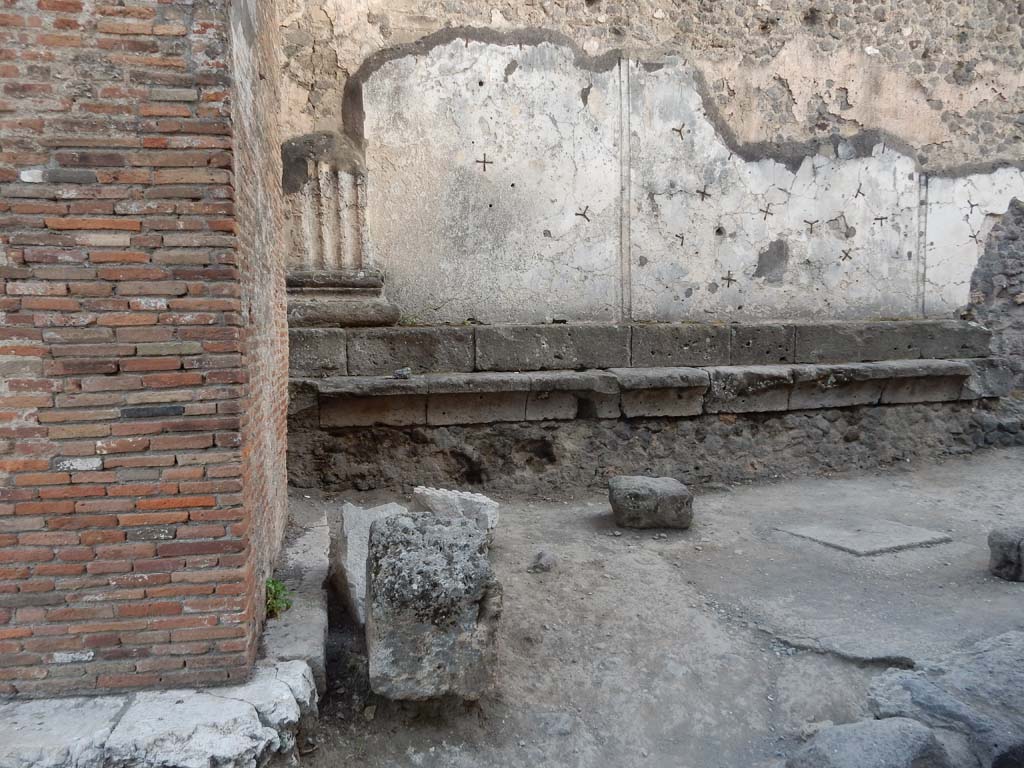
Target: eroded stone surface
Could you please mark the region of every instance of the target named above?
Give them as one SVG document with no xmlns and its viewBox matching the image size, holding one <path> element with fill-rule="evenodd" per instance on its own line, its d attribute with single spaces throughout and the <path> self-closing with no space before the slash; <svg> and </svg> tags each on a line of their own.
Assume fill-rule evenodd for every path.
<svg viewBox="0 0 1024 768">
<path fill-rule="evenodd" d="M 0 768 L 103 768 L 105 759 L 104 746 L 128 701 L 127 697 L 99 697 L 11 702 L 0 704 Z"/>
<path fill-rule="evenodd" d="M 501 589 L 488 559 L 485 533 L 470 519 L 422 513 L 417 515 L 393 515 L 371 525 L 367 571 L 367 624 L 366 631 L 370 684 L 375 693 L 397 700 L 422 700 L 447 696 L 477 700 L 488 687 L 496 650 L 496 629 L 501 610 Z"/>
<path fill-rule="evenodd" d="M 623 527 L 638 528 L 688 528 L 692 521 L 693 495 L 684 484 L 673 478 L 663 477 L 620 476 L 609 479 L 609 498 L 616 524 Z"/>
<path fill-rule="evenodd" d="M 990 552 L 990 571 L 997 577 L 1011 581 L 1024 581 L 1024 526 L 997 528 L 989 534 L 988 541 Z"/>
<path fill-rule="evenodd" d="M 871 720 L 826 728 L 818 732 L 813 739 L 785 764 L 789 768 L 954 768 L 945 750 L 929 727 L 903 717 L 883 720 Z"/>
<path fill-rule="evenodd" d="M 413 492 L 415 508 L 447 516 L 462 516 L 474 521 L 483 530 L 491 535 L 497 526 L 499 518 L 499 504 L 486 496 L 470 492 L 432 488 L 417 485 Z"/>
<path fill-rule="evenodd" d="M 1008 632 L 977 644 L 960 653 L 956 653 L 916 670 L 890 670 L 879 677 L 871 687 L 871 706 L 877 718 L 909 717 L 935 729 L 942 729 L 967 738 L 974 756 L 984 768 L 1007 768 L 1024 763 L 1024 632 Z"/>
<path fill-rule="evenodd" d="M 365 605 L 368 548 L 371 524 L 375 521 L 393 515 L 406 513 L 407 509 L 399 504 L 391 503 L 371 508 L 364 508 L 346 502 L 342 509 L 342 525 L 333 562 L 332 577 L 338 593 L 343 596 L 351 618 L 361 625 L 366 623 L 366 610 Z"/>
</svg>

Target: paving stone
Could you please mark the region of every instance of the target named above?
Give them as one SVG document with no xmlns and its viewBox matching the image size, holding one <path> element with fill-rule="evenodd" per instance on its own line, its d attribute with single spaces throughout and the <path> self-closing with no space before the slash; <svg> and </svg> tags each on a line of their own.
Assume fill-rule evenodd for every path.
<svg viewBox="0 0 1024 768">
<path fill-rule="evenodd" d="M 343 597 L 350 617 L 361 626 L 366 622 L 366 568 L 371 523 L 394 514 L 406 514 L 408 510 L 399 504 L 391 503 L 371 508 L 364 508 L 346 502 L 342 508 L 342 524 L 332 565 L 332 577 L 337 593 Z"/>
<path fill-rule="evenodd" d="M 993 575 L 1009 581 L 1024 581 L 1024 526 L 998 528 L 991 531 L 988 537 L 988 543 L 990 551 L 990 570 Z"/>
<path fill-rule="evenodd" d="M 421 700 L 450 696 L 471 700 L 479 699 L 489 686 L 496 655 L 496 632 L 501 610 L 501 589 L 488 559 L 485 533 L 471 520 L 423 513 L 411 516 L 395 514 L 371 525 L 367 571 L 367 624 L 366 631 L 370 684 L 373 692 L 395 700 Z"/>
<path fill-rule="evenodd" d="M 728 326 L 699 323 L 682 323 L 678 324 L 654 324 L 633 326 L 631 351 L 632 355 L 631 365 L 638 367 L 651 367 L 728 365 L 730 361 L 730 330 Z"/>
<path fill-rule="evenodd" d="M 609 479 L 609 498 L 616 524 L 621 527 L 638 528 L 672 528 L 685 529 L 691 526 L 693 513 L 693 495 L 684 484 L 673 478 L 664 477 L 656 478 L 637 476 L 619 476 Z"/>
<path fill-rule="evenodd" d="M 294 328 L 289 330 L 289 377 L 294 378 L 311 378 L 327 376 L 344 376 L 348 374 L 346 343 L 346 333 L 343 329 L 331 328 Z"/>
<path fill-rule="evenodd" d="M 472 328 L 449 327 L 425 327 L 421 328 L 385 328 L 350 331 L 348 337 L 348 358 L 349 370 L 352 375 L 387 375 L 398 369 L 408 367 L 415 373 L 423 373 L 472 371 L 474 367 L 474 332 Z"/>
<path fill-rule="evenodd" d="M 731 326 L 730 365 L 763 365 L 795 362 L 795 347 L 796 327 L 788 324 L 769 324 L 740 325 Z"/>
<path fill-rule="evenodd" d="M 630 330 L 628 326 L 606 325 L 525 325 L 521 326 L 483 326 L 476 328 L 476 368 L 482 371 L 530 371 L 625 367 L 630 365 Z"/>
<path fill-rule="evenodd" d="M 417 486 L 413 491 L 414 509 L 425 511 L 444 516 L 460 516 L 474 521 L 487 533 L 493 532 L 498 525 L 500 504 L 484 495 L 465 491 L 440 489 L 423 486 Z"/>
<path fill-rule="evenodd" d="M 122 696 L 18 701 L 11 701 L 0 704 L 0 768 L 106 768 L 104 745 L 113 730 L 128 699 Z"/>
<path fill-rule="evenodd" d="M 888 521 L 868 521 L 847 527 L 825 524 L 785 527 L 778 529 L 798 537 L 811 540 L 829 547 L 860 556 L 875 555 L 948 542 L 952 541 L 951 537 L 944 533 Z"/>
<path fill-rule="evenodd" d="M 931 729 L 913 720 L 904 718 L 892 718 L 883 720 L 870 720 L 825 728 L 820 731 L 786 763 L 786 768 L 955 768 L 946 751 Z"/>
<path fill-rule="evenodd" d="M 977 763 L 986 768 L 1011 768 L 1024 764 L 1024 632 L 1005 633 L 975 644 L 960 652 L 923 664 L 916 670 L 890 670 L 877 677 L 870 688 L 870 707 L 877 718 L 908 717 L 936 730 L 959 735 L 965 739 Z"/>
<path fill-rule="evenodd" d="M 283 581 L 291 596 L 293 607 L 266 622 L 262 639 L 263 654 L 268 660 L 285 663 L 299 661 L 308 666 L 321 693 L 326 690 L 326 644 L 328 625 L 328 605 L 325 587 L 330 567 L 329 553 L 331 540 L 325 512 L 304 523 L 299 534 L 288 538 L 279 559 L 279 565 L 275 577 Z"/>
</svg>

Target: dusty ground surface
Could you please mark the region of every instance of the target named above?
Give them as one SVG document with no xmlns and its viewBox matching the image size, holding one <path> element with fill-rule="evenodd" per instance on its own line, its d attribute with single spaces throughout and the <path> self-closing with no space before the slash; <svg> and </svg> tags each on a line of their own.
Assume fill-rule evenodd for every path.
<svg viewBox="0 0 1024 768">
<path fill-rule="evenodd" d="M 1024 628 L 1024 587 L 988 576 L 986 532 L 997 523 L 1024 522 L 1024 449 L 1009 449 L 879 473 L 723 489 L 697 498 L 694 528 L 685 532 L 616 533 L 605 498 L 501 500 L 504 506 L 492 554 L 506 593 L 494 692 L 475 705 L 402 706 L 367 694 L 360 640 L 342 613 L 334 617 L 329 663 L 332 689 L 323 708 L 320 748 L 303 761 L 308 766 L 671 766 L 675 768 L 777 768 L 817 721 L 847 722 L 867 716 L 865 690 L 871 676 L 890 665 L 918 665 L 934 655 L 1007 630 Z M 951 543 L 868 557 L 857 557 L 777 530 L 781 527 L 825 522 L 850 528 L 884 519 L 949 534 Z M 342 498 L 365 504 L 398 499 L 381 493 L 325 497 L 302 492 L 294 496 L 296 506 L 325 506 L 335 518 Z M 557 557 L 559 566 L 551 573 L 527 573 L 532 558 L 543 548 Z"/>
</svg>

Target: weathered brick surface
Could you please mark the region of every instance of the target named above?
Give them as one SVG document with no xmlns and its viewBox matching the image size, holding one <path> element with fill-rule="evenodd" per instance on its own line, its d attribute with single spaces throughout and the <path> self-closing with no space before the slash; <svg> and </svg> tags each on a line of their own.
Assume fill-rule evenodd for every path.
<svg viewBox="0 0 1024 768">
<path fill-rule="evenodd" d="M 262 587 L 283 526 L 287 345 L 279 242 L 281 215 L 276 130 L 266 119 L 277 103 L 273 45 L 275 4 L 224 0 L 7 0 L 0 28 L 0 424 L 0 694 L 37 695 L 226 681 L 247 674 L 262 616 Z"/>
</svg>

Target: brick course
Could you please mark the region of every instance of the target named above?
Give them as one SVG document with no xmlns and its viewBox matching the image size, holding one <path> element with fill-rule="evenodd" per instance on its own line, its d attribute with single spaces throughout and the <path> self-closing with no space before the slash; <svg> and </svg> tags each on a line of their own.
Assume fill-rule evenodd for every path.
<svg viewBox="0 0 1024 768">
<path fill-rule="evenodd" d="M 9 0 L 0 11 L 0 421 L 0 693 L 30 696 L 225 682 L 248 674 L 262 621 L 263 584 L 279 545 L 285 510 L 284 466 L 287 359 L 281 232 L 279 136 L 269 121 L 277 106 L 274 4 L 241 0 Z"/>
</svg>

